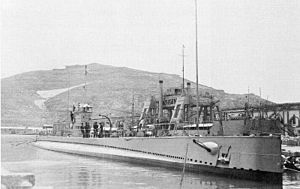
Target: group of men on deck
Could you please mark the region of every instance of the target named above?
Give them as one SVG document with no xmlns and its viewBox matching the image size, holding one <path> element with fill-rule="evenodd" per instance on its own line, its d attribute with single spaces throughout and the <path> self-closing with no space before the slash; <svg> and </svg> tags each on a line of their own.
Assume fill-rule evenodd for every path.
<svg viewBox="0 0 300 189">
<path fill-rule="evenodd" d="M 93 137 L 96 138 L 100 138 L 104 136 L 103 130 L 104 124 L 105 123 L 99 122 L 101 123 L 95 122 L 93 123 L 93 127 L 92 129 L 89 122 L 84 122 L 86 123 L 81 123 L 81 127 L 80 128 L 84 139 L 85 138 L 89 138 Z M 92 132 L 92 136 L 91 134 Z"/>
</svg>

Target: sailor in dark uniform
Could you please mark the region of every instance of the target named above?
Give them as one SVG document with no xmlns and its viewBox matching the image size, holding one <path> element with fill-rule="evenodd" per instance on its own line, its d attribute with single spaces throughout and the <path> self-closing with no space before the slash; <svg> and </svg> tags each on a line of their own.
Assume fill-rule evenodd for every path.
<svg viewBox="0 0 300 189">
<path fill-rule="evenodd" d="M 89 122 L 85 122 L 85 136 L 86 138 L 90 138 L 90 134 L 91 130 L 90 123 Z"/>
<path fill-rule="evenodd" d="M 83 137 L 84 139 L 85 137 L 85 129 L 83 123 L 81 123 L 80 129 L 82 133 Z"/>
<path fill-rule="evenodd" d="M 89 138 L 90 137 L 90 133 L 91 129 L 89 123 L 90 122 L 86 122 L 85 130 L 86 134 L 86 138 Z"/>
<path fill-rule="evenodd" d="M 101 121 L 100 126 L 99 137 L 102 138 L 103 136 L 103 123 Z"/>
<path fill-rule="evenodd" d="M 97 122 L 94 122 L 93 126 L 94 132 L 94 137 L 93 135 L 94 138 L 98 137 L 98 127 L 99 127 Z"/>
</svg>

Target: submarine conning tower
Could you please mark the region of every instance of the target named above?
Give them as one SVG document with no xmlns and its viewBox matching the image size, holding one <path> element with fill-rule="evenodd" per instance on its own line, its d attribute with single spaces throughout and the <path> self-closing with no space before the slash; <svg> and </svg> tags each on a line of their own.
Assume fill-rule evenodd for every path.
<svg viewBox="0 0 300 189">
<path fill-rule="evenodd" d="M 80 132 L 81 126 L 91 125 L 91 119 L 93 112 L 93 108 L 92 106 L 88 104 L 84 104 L 78 103 L 78 105 L 77 106 L 73 105 L 73 109 L 71 113 L 72 131 L 72 135 L 75 136 L 81 136 L 81 130 Z"/>
</svg>

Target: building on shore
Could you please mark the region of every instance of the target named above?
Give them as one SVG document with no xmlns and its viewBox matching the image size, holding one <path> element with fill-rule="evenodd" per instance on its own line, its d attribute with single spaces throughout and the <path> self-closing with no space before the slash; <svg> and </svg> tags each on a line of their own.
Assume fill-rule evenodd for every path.
<svg viewBox="0 0 300 189">
<path fill-rule="evenodd" d="M 296 102 L 298 103 L 287 103 L 268 105 L 264 105 L 257 107 L 250 107 L 251 116 L 254 118 L 261 118 L 270 119 L 275 118 L 279 119 L 282 124 L 283 125 L 281 126 L 286 128 L 286 132 L 284 132 L 285 135 L 292 134 L 287 131 L 292 131 L 294 135 L 300 135 L 300 102 Z M 245 115 L 245 109 L 241 108 L 237 108 L 235 109 L 227 109 L 223 110 L 224 116 L 225 114 L 224 119 L 242 119 Z"/>
<path fill-rule="evenodd" d="M 8 127 L 2 126 L 1 129 L 1 134 L 19 134 L 30 135 L 34 135 L 38 134 L 43 130 L 42 127 L 31 127 L 17 126 L 13 127 L 13 126 Z"/>
</svg>

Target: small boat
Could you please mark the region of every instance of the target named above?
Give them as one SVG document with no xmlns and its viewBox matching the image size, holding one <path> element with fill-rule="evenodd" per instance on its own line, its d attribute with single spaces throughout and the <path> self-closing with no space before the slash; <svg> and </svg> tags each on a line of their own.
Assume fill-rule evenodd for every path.
<svg viewBox="0 0 300 189">
<path fill-rule="evenodd" d="M 287 157 L 284 162 L 284 169 L 289 171 L 300 172 L 300 156 L 289 156 L 291 157 Z"/>
</svg>

